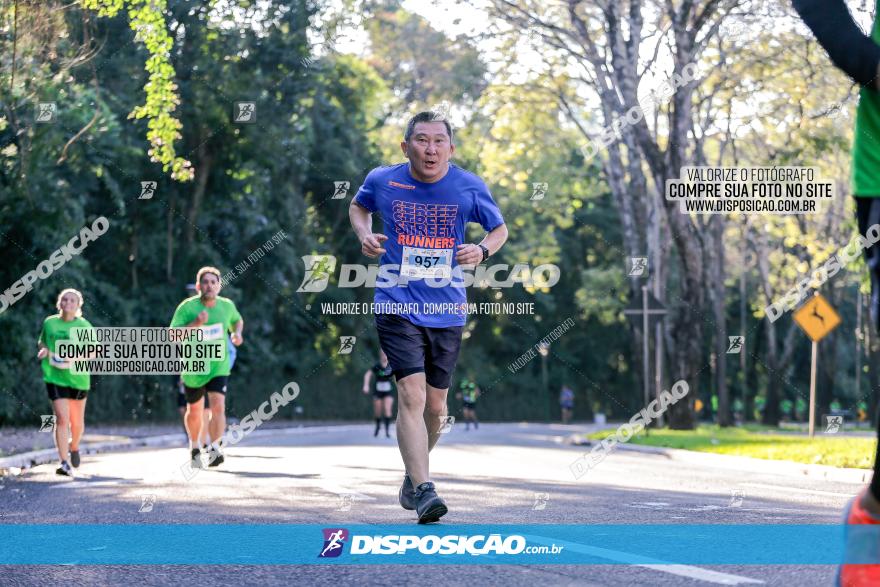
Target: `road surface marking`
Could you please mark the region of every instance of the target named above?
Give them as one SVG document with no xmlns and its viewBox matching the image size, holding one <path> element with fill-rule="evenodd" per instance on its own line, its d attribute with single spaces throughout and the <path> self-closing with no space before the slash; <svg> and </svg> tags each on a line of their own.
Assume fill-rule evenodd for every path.
<svg viewBox="0 0 880 587">
<path fill-rule="evenodd" d="M 765 584 L 762 581 L 732 574 L 724 573 L 687 565 L 665 564 L 640 564 L 640 566 L 676 575 L 714 583 L 724 585 L 755 584 Z"/>
<path fill-rule="evenodd" d="M 719 572 L 688 565 L 674 564 L 651 558 L 629 553 L 560 540 L 555 538 L 533 535 L 525 535 L 528 540 L 548 545 L 555 544 L 573 551 L 627 564 L 652 569 L 658 571 L 721 585 L 764 584 L 764 582 L 759 580 L 732 574 Z"/>
<path fill-rule="evenodd" d="M 741 485 L 766 489 L 787 493 L 795 492 L 798 493 L 812 494 L 837 497 L 852 498 L 857 494 L 842 493 L 819 490 L 801 488 L 786 486 L 779 486 L 767 484 L 755 483 L 742 483 Z"/>
<path fill-rule="evenodd" d="M 325 484 L 315 486 L 327 492 L 336 494 L 340 496 L 345 495 L 351 495 L 352 499 L 363 500 L 375 500 L 376 498 L 365 494 L 354 491 L 340 485 L 335 484 L 325 483 Z"/>
<path fill-rule="evenodd" d="M 87 487 L 110 486 L 125 484 L 135 484 L 139 480 L 121 479 L 115 480 L 91 481 L 84 480 L 80 480 L 68 482 L 62 482 L 51 485 L 52 488 L 65 488 L 69 489 L 72 488 Z"/>
</svg>

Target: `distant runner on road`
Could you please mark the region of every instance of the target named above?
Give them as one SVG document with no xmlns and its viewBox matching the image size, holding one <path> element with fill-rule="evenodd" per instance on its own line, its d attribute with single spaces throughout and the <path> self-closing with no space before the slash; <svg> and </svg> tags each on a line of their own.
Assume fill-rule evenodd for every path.
<svg viewBox="0 0 880 587">
<path fill-rule="evenodd" d="M 575 395 L 573 390 L 567 385 L 563 385 L 560 390 L 559 401 L 561 412 L 561 419 L 563 424 L 568 424 L 571 420 L 573 414 Z"/>
<path fill-rule="evenodd" d="M 384 422 L 385 436 L 390 438 L 389 427 L 394 400 L 393 393 L 393 371 L 384 352 L 380 350 L 378 363 L 364 373 L 363 394 L 369 394 L 371 379 L 375 373 L 376 380 L 373 392 L 373 400 L 375 423 L 374 437 L 379 435 L 380 423 Z"/>
<path fill-rule="evenodd" d="M 186 415 L 187 407 L 185 387 L 180 375 L 174 376 L 174 386 L 177 391 L 177 404 L 185 436 L 188 442 L 189 436 L 186 425 Z M 202 431 L 200 441 L 202 448 L 206 451 L 210 443 L 209 425 L 210 419 L 210 413 L 207 394 L 204 403 Z M 197 288 L 195 283 L 186 285 L 186 292 L 189 298 L 197 293 Z M 236 348 L 230 344 L 229 349 Z M 231 360 L 230 365 L 233 365 Z"/>
<path fill-rule="evenodd" d="M 205 374 L 183 373 L 181 377 L 185 387 L 186 410 L 185 421 L 190 442 L 190 450 L 193 468 L 202 468 L 199 440 L 203 423 L 204 397 L 208 395 L 211 414 L 209 426 L 211 444 L 208 451 L 209 466 L 216 467 L 223 463 L 225 459 L 221 449 L 221 440 L 226 427 L 225 402 L 228 378 L 232 370 L 228 356 L 221 360 L 211 361 L 209 372 Z M 232 300 L 218 295 L 221 288 L 221 274 L 218 268 L 207 266 L 198 270 L 196 282 L 199 295 L 188 298 L 177 307 L 171 322 L 171 327 L 198 328 L 204 331 L 204 340 L 226 339 L 228 332 L 232 332 L 231 341 L 236 347 L 242 344 L 243 320 Z"/>
<path fill-rule="evenodd" d="M 83 296 L 77 289 L 65 289 L 59 294 L 56 304 L 59 313 L 45 318 L 39 338 L 37 358 L 41 360 L 43 376 L 55 418 L 54 436 L 61 464 L 55 473 L 66 476 L 74 476 L 73 469 L 78 468 L 81 462 L 79 450 L 79 446 L 84 430 L 84 419 L 87 397 L 90 387 L 90 376 L 88 372 L 71 374 L 69 361 L 59 359 L 55 354 L 56 342 L 62 340 L 70 340 L 70 329 L 75 328 L 92 328 L 91 324 L 82 317 Z"/>
<path fill-rule="evenodd" d="M 480 394 L 480 390 L 476 383 L 465 378 L 460 383 L 458 397 L 462 402 L 462 410 L 465 423 L 465 430 L 469 432 L 470 424 L 473 423 L 475 430 L 478 429 L 478 421 L 476 415 L 476 404 Z"/>
</svg>

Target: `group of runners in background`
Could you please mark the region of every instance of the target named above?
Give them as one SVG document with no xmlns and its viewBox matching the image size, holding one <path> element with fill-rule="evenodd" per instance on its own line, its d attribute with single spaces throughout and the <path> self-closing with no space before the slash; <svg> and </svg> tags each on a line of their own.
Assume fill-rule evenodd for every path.
<svg viewBox="0 0 880 587">
<path fill-rule="evenodd" d="M 182 374 L 175 377 L 178 409 L 188 442 L 193 467 L 201 467 L 206 464 L 203 455 L 207 456 L 207 466 L 219 466 L 225 458 L 222 452 L 222 437 L 225 426 L 225 397 L 230 373 L 236 359 L 236 347 L 242 343 L 241 330 L 243 323 L 232 300 L 218 296 L 220 289 L 220 271 L 212 267 L 205 267 L 199 270 L 196 283 L 187 287 L 190 296 L 178 306 L 171 323 L 171 327 L 203 328 L 214 337 L 219 332 L 228 337 L 227 364 L 216 364 L 208 374 L 196 376 Z M 91 385 L 90 373 L 72 373 L 69 361 L 61 360 L 51 350 L 59 340 L 69 340 L 71 328 L 92 328 L 92 324 L 82 316 L 83 296 L 77 289 L 67 288 L 59 294 L 56 304 L 58 313 L 45 318 L 39 338 L 37 358 L 41 361 L 43 376 L 55 418 L 54 432 L 60 463 L 56 471 L 58 475 L 72 476 L 81 463 L 79 447 L 84 431 L 86 402 Z M 378 362 L 364 373 L 363 393 L 368 394 L 372 390 L 375 421 L 374 436 L 378 436 L 383 423 L 385 436 L 389 438 L 394 399 L 394 376 L 386 355 L 380 349 Z M 468 430 L 471 423 L 477 428 L 476 400 L 480 392 L 475 383 L 466 378 L 461 381 L 457 396 L 462 402 L 462 412 Z"/>
<path fill-rule="evenodd" d="M 222 438 L 226 428 L 225 405 L 228 378 L 235 359 L 235 347 L 242 344 L 243 321 L 233 301 L 218 295 L 221 288 L 221 272 L 213 267 L 202 267 L 197 274 L 195 289 L 197 293 L 181 302 L 174 313 L 170 326 L 176 328 L 200 328 L 204 333 L 204 340 L 228 339 L 230 352 L 224 361 L 210 361 L 208 372 L 201 374 L 182 373 L 179 377 L 179 406 L 188 440 L 192 467 L 217 466 L 223 463 Z M 86 402 L 91 385 L 90 373 L 72 372 L 70 361 L 59 359 L 53 351 L 58 340 L 71 340 L 70 329 L 93 327 L 82 315 L 83 295 L 76 289 L 65 289 L 60 293 L 56 305 L 58 313 L 45 318 L 39 338 L 37 358 L 41 361 L 43 376 L 55 418 L 54 432 L 60 463 L 56 471 L 58 475 L 72 476 L 81 463 L 79 445 L 84 431 Z"/>
</svg>

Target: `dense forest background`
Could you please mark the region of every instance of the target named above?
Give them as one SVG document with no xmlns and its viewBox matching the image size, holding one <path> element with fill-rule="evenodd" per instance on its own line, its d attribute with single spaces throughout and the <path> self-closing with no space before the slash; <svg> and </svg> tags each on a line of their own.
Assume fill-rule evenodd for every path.
<svg viewBox="0 0 880 587">
<path fill-rule="evenodd" d="M 35 423 L 48 406 L 36 356 L 36 338 L 61 289 L 74 286 L 85 294 L 84 316 L 96 325 L 166 325 L 202 264 L 230 271 L 281 229 L 289 236 L 223 289 L 245 317 L 245 336 L 230 383 L 228 411 L 242 417 L 290 380 L 300 383 L 299 414 L 285 407 L 280 418 L 331 419 L 364 418 L 370 402 L 360 391 L 363 372 L 376 361 L 377 346 L 371 316 L 323 316 L 321 302 L 372 301 L 373 290 L 330 287 L 319 293 L 297 293 L 305 271 L 302 255 L 331 254 L 341 263 L 367 263 L 348 224 L 347 207 L 370 168 L 403 161 L 398 147 L 406 119 L 421 110 L 447 105 L 456 131 L 456 163 L 484 178 L 506 217 L 511 238 L 494 263 L 557 264 L 563 277 L 553 288 L 470 289 L 470 301 L 533 302 L 535 315 L 478 315 L 469 320 L 456 376 L 475 379 L 483 389 L 479 415 L 486 420 L 547 420 L 557 417 L 558 388 L 566 383 L 576 391 L 576 420 L 590 419 L 595 410 L 623 420 L 642 407 L 641 335 L 621 313 L 644 282 L 650 284 L 671 313 L 663 326 L 663 387 L 684 376 L 691 384 L 690 403 L 672 418 L 685 428 L 697 417 L 729 423 L 736 408 L 748 419 L 803 419 L 789 405 L 808 396 L 810 344 L 788 315 L 770 324 L 762 310 L 855 235 L 848 192 L 848 154 L 857 92 L 796 23 L 785 2 L 695 2 L 681 15 L 654 9 L 664 2 L 633 3 L 605 13 L 578 2 L 580 12 L 567 13 L 551 3 L 489 1 L 474 32 L 455 34 L 463 19 L 397 0 L 331 3 L 315 0 L 104 2 L 1 1 L 0 20 L 0 290 L 7 288 L 100 215 L 110 219 L 110 231 L 0 315 L 0 425 Z M 658 199 L 657 182 L 676 164 L 816 166 L 836 182 L 839 198 L 822 215 L 679 218 Z M 878 346 L 865 321 L 862 261 L 842 271 L 820 289 L 842 316 L 843 324 L 820 345 L 819 414 L 835 400 L 854 411 L 860 403 L 876 404 Z M 164 421 L 177 417 L 172 376 L 94 376 L 88 415 L 93 422 Z M 627 129 L 598 157 L 586 158 L 582 144 L 632 103 L 636 88 L 651 87 L 691 60 L 699 64 L 700 77 L 659 106 L 643 128 Z M 515 374 L 507 366 L 569 317 L 577 324 Z M 628 277 L 626 260 L 636 253 L 652 258 L 648 282 Z M 235 102 L 254 102 L 257 120 L 246 125 L 232 120 Z M 745 335 L 745 351 L 739 355 L 724 352 L 731 335 Z M 56 103 L 52 122 L 36 121 L 37 103 Z M 695 399 L 709 406 L 711 395 L 721 395 L 719 413 L 695 412 Z M 353 354 L 338 354 L 339 336 L 357 336 Z M 157 182 L 153 197 L 139 200 L 145 180 Z M 350 182 L 346 198 L 333 199 L 336 182 Z M 534 199 L 535 183 L 547 185 L 543 199 Z M 619 58 L 622 46 L 638 68 Z"/>
</svg>

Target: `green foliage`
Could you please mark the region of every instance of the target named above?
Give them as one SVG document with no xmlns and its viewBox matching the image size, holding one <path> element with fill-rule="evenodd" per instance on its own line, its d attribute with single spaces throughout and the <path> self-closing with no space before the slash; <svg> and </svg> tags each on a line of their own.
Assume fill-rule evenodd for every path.
<svg viewBox="0 0 880 587">
<path fill-rule="evenodd" d="M 629 442 L 633 444 L 683 449 L 720 454 L 725 454 L 765 459 L 794 461 L 799 463 L 870 469 L 876 448 L 877 439 L 866 437 L 844 437 L 822 436 L 811 439 L 804 434 L 780 434 L 775 429 L 757 432 L 753 429 L 739 428 L 721 428 L 717 426 L 701 426 L 694 431 L 680 431 L 664 429 L 651 429 L 647 435 L 642 433 L 633 437 Z M 601 440 L 617 431 L 609 430 L 588 434 L 589 439 Z"/>
<path fill-rule="evenodd" d="M 147 139 L 151 146 L 148 153 L 152 161 L 161 163 L 164 171 L 171 170 L 171 177 L 179 181 L 191 181 L 194 174 L 190 161 L 176 155 L 174 143 L 181 138 L 181 123 L 173 114 L 180 101 L 174 81 L 175 71 L 169 60 L 172 43 L 166 24 L 166 0 L 81 0 L 85 9 L 96 10 L 100 16 L 113 18 L 127 3 L 130 28 L 136 32 L 136 38 L 145 46 L 150 56 L 145 63 L 145 69 L 150 78 L 144 87 L 146 99 L 144 104 L 137 107 L 129 114 L 129 118 L 139 119 L 148 118 Z"/>
<path fill-rule="evenodd" d="M 456 378 L 475 378 L 484 392 L 478 407 L 483 419 L 549 419 L 558 417 L 558 389 L 565 382 L 576 391 L 575 419 L 587 419 L 595 408 L 625 420 L 640 407 L 641 394 L 631 332 L 620 312 L 627 303 L 624 245 L 616 207 L 597 160 L 585 162 L 578 148 L 584 139 L 557 105 L 557 93 L 585 112 L 589 101 L 566 76 L 540 75 L 533 79 L 494 77 L 471 40 L 448 38 L 426 19 L 403 11 L 396 1 L 371 2 L 364 54 L 343 54 L 313 39 L 340 31 L 328 5 L 307 0 L 192 2 L 84 0 L 78 6 L 32 3 L 21 15 L 14 84 L 9 58 L 12 37 L 5 23 L 0 39 L 0 197 L 0 288 L 7 288 L 99 215 L 110 218 L 110 231 L 0 315 L 0 328 L 10 334 L 0 361 L 0 423 L 31 422 L 48 409 L 34 352 L 39 327 L 64 286 L 84 291 L 86 317 L 97 325 L 165 325 L 202 264 L 239 272 L 222 293 L 237 302 L 247 325 L 227 400 L 232 415 L 243 416 L 292 379 L 303 387 L 298 403 L 305 418 L 363 418 L 370 413 L 369 398 L 359 393 L 362 374 L 375 360 L 377 345 L 372 317 L 323 315 L 322 302 L 371 302 L 372 289 L 339 289 L 336 275 L 323 293 L 296 292 L 304 274 L 303 254 L 333 254 L 338 264 L 366 262 L 349 227 L 347 204 L 371 168 L 403 161 L 398 147 L 408 114 L 447 101 L 456 127 L 456 163 L 485 179 L 510 228 L 510 240 L 492 263 L 556 264 L 562 272 L 554 288 L 471 289 L 469 301 L 533 304 L 533 315 L 473 315 L 467 326 Z M 730 135 L 722 117 L 700 109 L 700 117 L 713 122 L 702 144 L 708 159 L 736 165 L 816 165 L 844 186 L 851 103 L 838 124 L 797 111 L 820 112 L 825 91 L 841 86 L 839 78 L 800 80 L 806 67 L 798 53 L 785 52 L 774 67 L 773 46 L 757 41 L 746 51 L 729 54 L 731 76 L 745 81 L 714 93 L 734 117 L 751 112 L 741 93 L 768 98 L 758 120 L 736 120 Z M 761 394 L 772 377 L 781 380 L 781 395 L 793 400 L 807 388 L 806 343 L 799 341 L 787 372 L 773 372 L 767 363 L 762 309 L 768 303 L 754 262 L 756 234 L 766 238 L 770 296 L 778 297 L 843 244 L 852 228 L 844 204 L 825 217 L 732 219 L 727 230 L 728 327 L 738 332 L 740 273 L 746 274 L 748 373 L 738 373 L 735 358 L 726 357 L 737 396 Z M 92 420 L 169 420 L 177 415 L 172 377 L 96 377 L 89 409 Z M 834 397 L 856 401 L 852 339 L 839 335 Z M 854 266 L 834 277 L 843 331 L 851 331 L 861 271 Z M 513 373 L 508 366 L 569 317 L 578 324 L 553 343 L 546 358 L 537 357 Z M 230 115 L 236 100 L 256 103 L 256 123 L 237 124 Z M 58 102 L 54 124 L 33 124 L 34 101 Z M 288 236 L 254 264 L 242 263 L 281 229 Z M 674 256 L 669 261 L 669 300 L 675 300 L 680 278 Z M 338 355 L 339 336 L 358 336 L 354 354 Z M 138 200 L 142 180 L 158 182 L 153 199 Z M 347 199 L 333 201 L 334 181 L 350 183 Z M 712 387 L 695 381 L 694 389 L 706 403 Z M 524 45 L 513 43 L 499 49 L 511 60 Z M 732 84 L 713 70 L 705 85 Z M 532 199 L 536 183 L 547 185 L 544 199 Z M 778 321 L 780 347 L 791 318 Z M 709 86 L 698 94 L 702 109 L 713 93 Z M 478 241 L 483 232 L 473 225 L 468 238 Z M 294 417 L 290 406 L 279 417 Z"/>
</svg>

